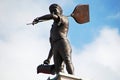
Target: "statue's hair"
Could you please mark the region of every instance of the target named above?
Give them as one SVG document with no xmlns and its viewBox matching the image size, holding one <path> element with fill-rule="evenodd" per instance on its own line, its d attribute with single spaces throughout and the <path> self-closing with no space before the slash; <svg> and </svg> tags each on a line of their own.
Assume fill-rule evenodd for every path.
<svg viewBox="0 0 120 80">
<path fill-rule="evenodd" d="M 52 9 L 53 8 L 59 8 L 60 12 L 61 15 L 63 12 L 62 8 L 57 4 L 51 4 L 49 7 L 50 12 L 53 12 L 51 11 Z"/>
</svg>

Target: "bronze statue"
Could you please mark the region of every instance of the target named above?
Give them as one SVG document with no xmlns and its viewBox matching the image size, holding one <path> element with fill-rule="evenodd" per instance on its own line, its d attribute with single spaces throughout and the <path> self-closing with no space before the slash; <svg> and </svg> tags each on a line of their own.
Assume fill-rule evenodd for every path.
<svg viewBox="0 0 120 80">
<path fill-rule="evenodd" d="M 61 7 L 57 4 L 52 4 L 51 6 L 50 4 L 49 11 L 50 9 L 50 14 L 45 15 L 41 17 L 37 17 L 35 20 L 34 18 L 33 25 L 39 22 L 39 21 L 46 20 L 52 20 L 50 19 L 54 20 L 53 25 L 52 23 L 52 27 L 50 31 L 50 40 L 51 48 L 49 52 L 48 58 L 44 61 L 44 64 L 49 64 L 50 62 L 51 57 L 54 56 L 54 59 L 55 71 L 57 75 L 58 73 L 63 71 L 63 65 L 65 62 L 67 71 L 70 74 L 74 74 L 74 70 L 71 58 L 71 50 L 72 52 L 71 47 L 69 41 L 67 37 L 68 29 L 69 29 L 69 25 L 68 20 L 66 16 L 62 15 L 63 11 Z"/>
<path fill-rule="evenodd" d="M 65 16 L 62 14 L 63 12 L 62 8 L 57 4 L 51 4 L 49 8 L 50 14 L 45 15 L 40 17 L 37 17 L 33 22 L 28 24 L 28 25 L 31 24 L 33 25 L 38 23 L 39 22 L 45 21 L 48 20 L 52 20 L 54 21 L 52 25 L 52 27 L 50 31 L 50 36 L 49 41 L 50 39 L 51 48 L 49 52 L 49 54 L 47 58 L 44 62 L 44 64 L 38 66 L 37 69 L 37 73 L 43 72 L 41 73 L 56 74 L 54 73 L 58 74 L 59 72 L 63 72 L 64 65 L 65 63 L 66 67 L 68 73 L 73 75 L 74 73 L 74 68 L 72 63 L 71 54 L 72 50 L 68 39 L 67 36 L 69 28 L 69 24 L 67 16 Z M 89 22 L 89 6 L 87 5 L 79 5 L 77 6 L 76 6 L 74 10 L 70 16 L 74 18 L 76 22 L 81 24 L 84 23 Z M 54 59 L 54 65 L 49 65 L 50 62 L 52 55 Z M 43 65 L 46 64 L 48 65 Z"/>
</svg>

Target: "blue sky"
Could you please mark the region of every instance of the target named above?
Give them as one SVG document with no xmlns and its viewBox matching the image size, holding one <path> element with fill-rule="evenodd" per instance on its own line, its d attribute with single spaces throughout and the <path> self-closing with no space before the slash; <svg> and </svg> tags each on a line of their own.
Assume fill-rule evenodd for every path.
<svg viewBox="0 0 120 80">
<path fill-rule="evenodd" d="M 119 9 L 120 2 L 117 0 L 103 0 L 105 1 L 101 0 L 92 1 L 86 0 L 80 0 L 82 1 L 77 0 L 75 1 L 74 2 L 75 5 L 80 4 L 89 4 L 90 10 L 90 22 L 85 24 L 79 25 L 81 24 L 78 24 L 71 20 L 71 17 L 70 20 L 70 38 L 73 44 L 74 45 L 80 47 L 84 46 L 84 44 L 89 43 L 96 38 L 97 35 L 99 35 L 99 29 L 100 31 L 103 27 L 103 25 L 111 25 L 108 27 L 113 28 L 118 28 L 120 31 L 120 26 L 119 28 L 120 22 L 119 24 L 120 18 L 120 12 L 119 14 L 120 8 Z M 75 7 L 71 8 L 69 12 L 68 11 L 68 15 L 72 10 Z M 65 9 L 68 10 L 68 9 L 69 8 Z"/>
<path fill-rule="evenodd" d="M 55 76 L 44 74 L 36 74 L 36 67 L 44 61 L 47 57 L 50 48 L 49 39 L 49 32 L 51 27 L 52 21 L 50 21 L 39 23 L 34 26 L 30 25 L 26 25 L 27 23 L 32 22 L 33 19 L 39 16 L 49 13 L 48 6 L 53 3 L 58 3 L 63 9 L 64 15 L 69 15 L 74 9 L 76 5 L 81 4 L 89 4 L 90 14 L 90 22 L 84 24 L 80 24 L 76 23 L 72 17 L 69 17 L 69 23 L 70 25 L 68 37 L 70 41 L 72 48 L 72 58 L 75 69 L 75 75 L 80 77 L 84 80 L 120 80 L 120 62 L 119 64 L 120 58 L 120 9 L 119 4 L 120 6 L 120 1 L 118 0 L 98 0 L 94 1 L 88 0 L 23 0 L 19 1 L 15 0 L 1 0 L 0 3 L 0 58 L 0 80 L 46 80 L 46 78 L 50 76 L 51 78 Z M 51 65 L 53 63 L 52 59 L 51 61 Z"/>
</svg>

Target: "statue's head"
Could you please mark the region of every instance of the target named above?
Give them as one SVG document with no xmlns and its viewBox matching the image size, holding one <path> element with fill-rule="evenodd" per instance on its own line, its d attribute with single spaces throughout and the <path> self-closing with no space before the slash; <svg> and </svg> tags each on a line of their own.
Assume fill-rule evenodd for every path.
<svg viewBox="0 0 120 80">
<path fill-rule="evenodd" d="M 49 7 L 50 13 L 53 14 L 62 14 L 62 12 L 63 12 L 61 7 L 57 4 L 51 4 Z"/>
</svg>

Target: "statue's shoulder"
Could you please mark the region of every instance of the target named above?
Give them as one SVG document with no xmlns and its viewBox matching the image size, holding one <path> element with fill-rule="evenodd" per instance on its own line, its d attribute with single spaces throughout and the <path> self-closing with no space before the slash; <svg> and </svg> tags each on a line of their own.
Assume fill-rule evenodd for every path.
<svg viewBox="0 0 120 80">
<path fill-rule="evenodd" d="M 68 25 L 68 17 L 63 15 L 60 15 L 61 21 L 67 23 Z"/>
<path fill-rule="evenodd" d="M 64 19 L 68 19 L 68 17 L 64 15 L 62 15 L 60 16 Z"/>
</svg>

